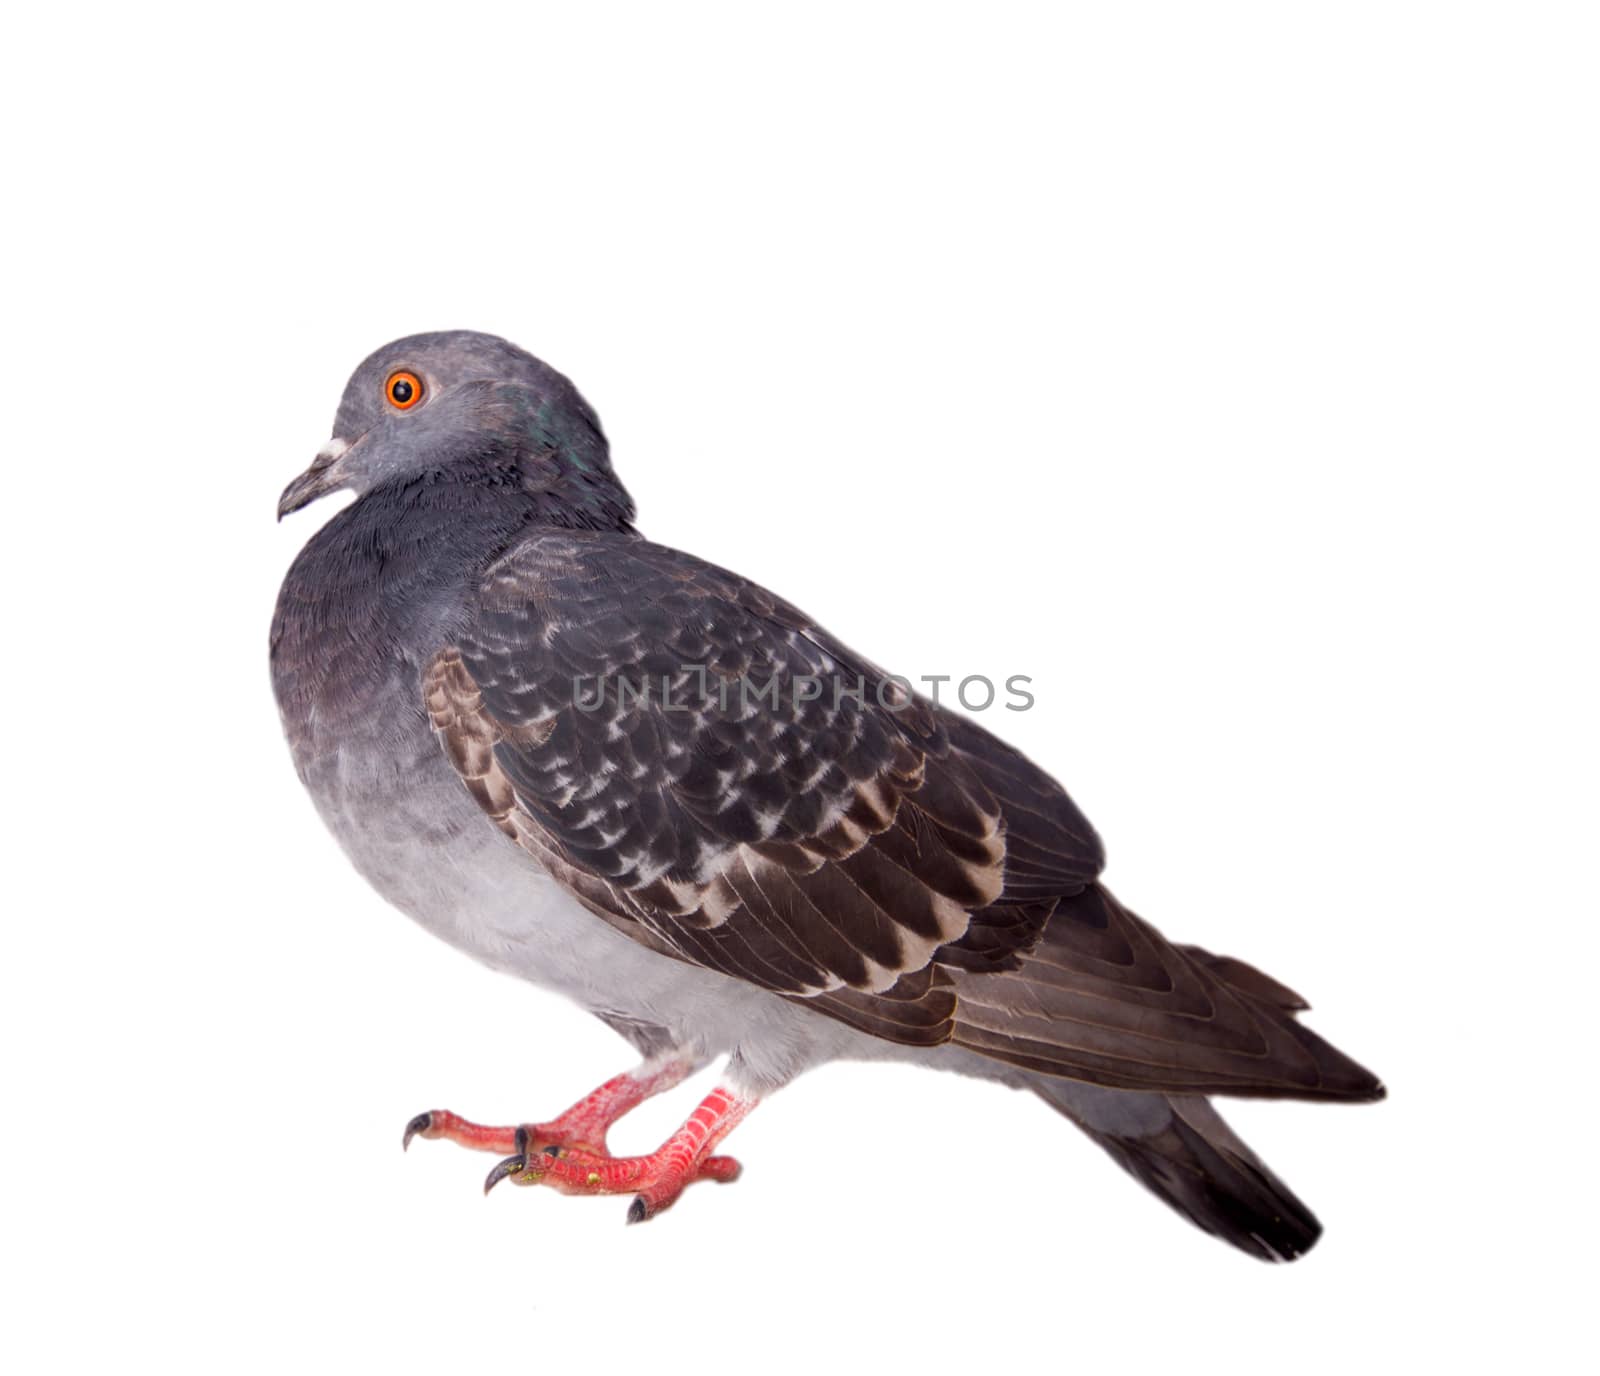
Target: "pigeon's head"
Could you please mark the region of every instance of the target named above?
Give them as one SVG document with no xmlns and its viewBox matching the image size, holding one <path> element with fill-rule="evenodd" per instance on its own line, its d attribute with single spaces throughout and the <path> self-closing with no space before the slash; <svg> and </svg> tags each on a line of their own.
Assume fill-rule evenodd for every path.
<svg viewBox="0 0 1600 1376">
<path fill-rule="evenodd" d="M 633 504 L 610 468 L 607 443 L 594 412 L 565 376 L 504 339 L 467 330 L 413 335 L 383 346 L 361 363 L 348 382 L 334 422 L 333 435 L 306 470 L 285 488 L 278 505 L 279 519 L 334 491 L 349 490 L 361 495 L 390 484 L 448 480 L 465 475 L 482 475 L 529 490 L 545 491 L 607 523 L 626 523 L 633 517 Z"/>
</svg>

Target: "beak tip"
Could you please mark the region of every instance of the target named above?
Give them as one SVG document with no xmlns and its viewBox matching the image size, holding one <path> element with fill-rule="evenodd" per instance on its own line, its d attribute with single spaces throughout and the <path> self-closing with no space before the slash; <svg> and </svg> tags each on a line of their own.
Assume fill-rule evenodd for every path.
<svg viewBox="0 0 1600 1376">
<path fill-rule="evenodd" d="M 348 441 L 337 437 L 328 442 L 318 453 L 306 471 L 292 481 L 284 490 L 279 499 L 276 510 L 279 524 L 287 516 L 344 485 L 334 466 L 353 445 Z"/>
</svg>

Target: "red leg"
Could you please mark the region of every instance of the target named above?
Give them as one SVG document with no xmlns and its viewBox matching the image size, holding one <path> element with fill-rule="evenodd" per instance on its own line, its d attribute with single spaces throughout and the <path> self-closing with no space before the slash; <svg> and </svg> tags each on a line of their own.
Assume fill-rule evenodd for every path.
<svg viewBox="0 0 1600 1376">
<path fill-rule="evenodd" d="M 658 1150 L 646 1156 L 618 1157 L 588 1153 L 580 1149 L 559 1152 L 520 1150 L 497 1165 L 484 1183 L 486 1192 L 504 1178 L 521 1185 L 547 1184 L 566 1194 L 605 1194 L 636 1193 L 628 1214 L 629 1223 L 643 1221 L 671 1206 L 690 1182 L 701 1178 L 732 1179 L 719 1164 L 728 1159 L 710 1155 L 718 1143 L 752 1110 L 758 1099 L 721 1085 L 705 1098 L 692 1115 Z"/>
<path fill-rule="evenodd" d="M 607 1154 L 607 1138 L 610 1127 L 642 1102 L 675 1087 L 690 1075 L 696 1067 L 688 1058 L 673 1056 L 648 1060 L 635 1069 L 614 1077 L 550 1123 L 529 1128 L 530 1141 L 569 1147 L 597 1154 Z"/>
</svg>

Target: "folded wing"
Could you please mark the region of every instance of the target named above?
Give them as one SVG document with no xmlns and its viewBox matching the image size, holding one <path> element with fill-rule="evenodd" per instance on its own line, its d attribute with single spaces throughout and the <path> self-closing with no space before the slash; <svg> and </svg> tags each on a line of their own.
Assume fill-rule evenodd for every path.
<svg viewBox="0 0 1600 1376">
<path fill-rule="evenodd" d="M 445 753 L 489 817 L 596 914 L 652 948 L 796 999 L 875 1035 L 914 1046 L 950 1043 L 1029 1069 L 1116 1086 L 1318 1096 L 1359 1096 L 1376 1082 L 1292 1019 L 1294 995 L 1247 966 L 1169 944 L 1095 882 L 1104 859 L 1097 835 L 1058 783 L 977 726 L 922 699 L 759 586 L 684 554 L 626 535 L 547 530 L 526 540 L 488 570 L 471 623 L 426 666 L 424 702 Z"/>
</svg>

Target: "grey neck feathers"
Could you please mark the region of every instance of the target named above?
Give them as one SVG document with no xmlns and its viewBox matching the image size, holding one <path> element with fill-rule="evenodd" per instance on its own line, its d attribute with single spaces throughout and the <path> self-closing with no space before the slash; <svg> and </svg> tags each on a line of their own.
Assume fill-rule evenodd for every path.
<svg viewBox="0 0 1600 1376">
<path fill-rule="evenodd" d="M 481 573 L 513 544 L 544 527 L 614 531 L 631 536 L 631 504 L 614 479 L 584 482 L 581 475 L 530 473 L 525 465 L 488 461 L 448 466 L 375 488 L 333 517 L 303 548 L 283 584 L 273 628 L 273 659 L 282 694 L 318 698 L 337 687 L 340 676 L 357 695 L 393 670 L 393 651 L 402 646 L 447 645 L 468 614 Z"/>
</svg>

